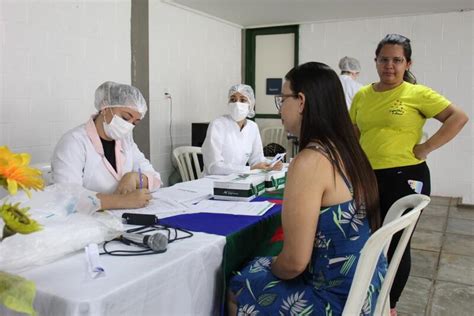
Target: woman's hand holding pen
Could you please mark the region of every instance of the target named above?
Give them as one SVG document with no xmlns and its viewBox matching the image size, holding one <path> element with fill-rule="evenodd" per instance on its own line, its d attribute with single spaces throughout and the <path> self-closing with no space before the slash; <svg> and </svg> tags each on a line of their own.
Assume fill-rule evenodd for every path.
<svg viewBox="0 0 474 316">
<path fill-rule="evenodd" d="M 129 172 L 124 175 L 120 181 L 116 190 L 115 193 L 120 194 L 125 194 L 130 193 L 138 189 L 143 188 L 147 188 L 148 186 L 148 178 L 143 173 L 139 172 L 140 173 L 134 172 Z"/>
<path fill-rule="evenodd" d="M 148 189 L 135 189 L 132 191 L 127 193 L 121 194 L 112 194 L 98 193 L 97 196 L 101 202 L 101 209 L 132 209 L 146 207 L 149 203 L 152 198 L 152 196 Z"/>
<path fill-rule="evenodd" d="M 272 170 L 282 170 L 283 166 L 283 163 L 280 161 L 278 161 L 273 164 L 272 164 L 265 162 L 261 162 L 251 166 L 251 170 L 256 169 L 261 169 L 269 171 Z"/>
<path fill-rule="evenodd" d="M 121 195 L 122 201 L 122 205 L 126 208 L 139 208 L 146 207 L 149 203 L 149 202 L 152 198 L 152 196 L 148 189 L 138 189 L 129 193 Z"/>
<path fill-rule="evenodd" d="M 119 200 L 120 208 L 137 208 L 146 207 L 149 203 L 152 197 L 151 194 L 147 188 L 148 186 L 148 179 L 139 168 L 139 172 L 129 172 L 124 175 L 120 181 L 117 188 L 115 192 Z"/>
<path fill-rule="evenodd" d="M 271 170 L 275 170 L 279 171 L 283 169 L 283 162 L 281 161 L 277 161 L 271 168 Z"/>
</svg>

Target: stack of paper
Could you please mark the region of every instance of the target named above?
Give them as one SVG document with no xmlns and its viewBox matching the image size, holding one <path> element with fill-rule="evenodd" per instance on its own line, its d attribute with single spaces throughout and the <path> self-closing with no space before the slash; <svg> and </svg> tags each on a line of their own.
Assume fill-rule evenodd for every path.
<svg viewBox="0 0 474 316">
<path fill-rule="evenodd" d="M 205 187 L 201 188 L 197 186 L 192 187 L 175 185 L 175 186 L 164 188 L 157 191 L 152 194 L 155 199 L 166 200 L 184 204 L 186 205 L 195 203 L 205 199 L 209 199 L 212 194 L 212 187 Z"/>
<path fill-rule="evenodd" d="M 263 170 L 259 169 L 251 170 L 249 172 L 245 172 L 244 175 L 253 175 L 251 176 L 259 175 L 265 177 L 265 191 L 272 191 L 284 188 L 286 183 L 286 177 L 288 168 L 285 165 L 280 171 L 276 170 L 272 171 Z"/>
<path fill-rule="evenodd" d="M 286 183 L 286 175 L 287 171 L 286 170 L 282 170 L 280 171 L 270 171 L 265 173 L 265 187 L 266 191 L 272 191 L 284 188 Z"/>
</svg>

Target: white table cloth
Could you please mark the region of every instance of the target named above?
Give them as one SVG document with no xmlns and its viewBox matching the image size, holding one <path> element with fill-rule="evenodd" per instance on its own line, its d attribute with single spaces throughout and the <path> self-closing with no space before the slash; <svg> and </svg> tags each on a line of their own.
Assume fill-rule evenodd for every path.
<svg viewBox="0 0 474 316">
<path fill-rule="evenodd" d="M 35 282 L 37 287 L 37 292 L 34 306 L 39 315 L 108 315 L 112 316 L 123 315 L 213 315 L 219 312 L 222 278 L 221 266 L 226 237 L 196 232 L 193 237 L 171 243 L 166 253 L 147 256 L 121 257 L 105 255 L 99 257 L 106 270 L 106 276 L 95 279 L 91 279 L 88 273 L 86 260 L 83 250 L 50 264 L 29 270 L 18 274 Z M 11 312 L 0 306 L 0 315 L 17 315 Z M 122 250 L 124 246 L 119 244 Z"/>
</svg>

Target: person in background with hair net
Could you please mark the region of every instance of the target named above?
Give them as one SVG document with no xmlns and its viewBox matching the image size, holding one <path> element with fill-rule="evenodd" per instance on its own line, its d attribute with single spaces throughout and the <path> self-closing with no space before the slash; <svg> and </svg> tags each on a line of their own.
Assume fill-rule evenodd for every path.
<svg viewBox="0 0 474 316">
<path fill-rule="evenodd" d="M 210 123 L 202 149 L 204 164 L 204 173 L 207 175 L 224 175 L 228 174 L 248 171 L 252 169 L 264 169 L 281 170 L 284 165 L 280 162 L 276 163 L 272 168 L 264 156 L 260 133 L 256 123 L 247 119 L 255 116 L 255 98 L 253 90 L 250 86 L 242 84 L 238 84 L 231 87 L 228 94 L 228 115 L 224 115 L 216 119 Z"/>
<path fill-rule="evenodd" d="M 349 109 L 351 105 L 353 98 L 357 92 L 361 89 L 363 85 L 356 81 L 359 75 L 361 69 L 360 64 L 358 60 L 354 58 L 345 56 L 339 62 L 339 66 L 341 73 L 339 77 L 344 91 L 347 107 Z"/>
<path fill-rule="evenodd" d="M 138 148 L 133 139 L 133 129 L 145 115 L 147 110 L 146 102 L 139 90 L 133 86 L 108 81 L 100 85 L 95 91 L 95 106 L 98 112 L 91 117 L 88 122 L 69 131 L 60 139 L 54 151 L 52 159 L 52 167 L 53 179 L 55 183 L 79 184 L 86 189 L 96 192 L 99 204 L 96 209 L 140 208 L 146 206 L 151 198 L 150 192 L 160 187 L 161 183 L 160 176 Z"/>
</svg>

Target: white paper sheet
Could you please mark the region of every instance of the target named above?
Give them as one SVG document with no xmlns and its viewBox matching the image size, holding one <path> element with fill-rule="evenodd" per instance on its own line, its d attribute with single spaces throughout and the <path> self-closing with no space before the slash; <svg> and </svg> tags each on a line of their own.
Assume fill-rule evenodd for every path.
<svg viewBox="0 0 474 316">
<path fill-rule="evenodd" d="M 103 276 L 105 276 L 105 269 L 100 260 L 99 255 L 98 245 L 95 243 L 90 243 L 92 244 L 87 245 L 84 250 L 85 250 L 86 259 L 88 264 L 88 268 L 89 276 L 93 279 Z"/>
<path fill-rule="evenodd" d="M 153 197 L 156 199 L 161 200 L 178 203 L 184 203 L 185 205 L 195 203 L 211 197 L 212 191 L 212 185 L 210 190 L 208 187 L 188 186 L 176 186 L 165 188 L 153 193 Z"/>
<path fill-rule="evenodd" d="M 215 213 L 228 214 L 239 215 L 258 216 L 262 215 L 271 208 L 274 204 L 267 201 L 260 202 L 256 202 L 248 203 L 250 202 L 230 201 L 205 200 L 191 206 L 192 213 L 204 212 L 209 213 Z"/>
</svg>

